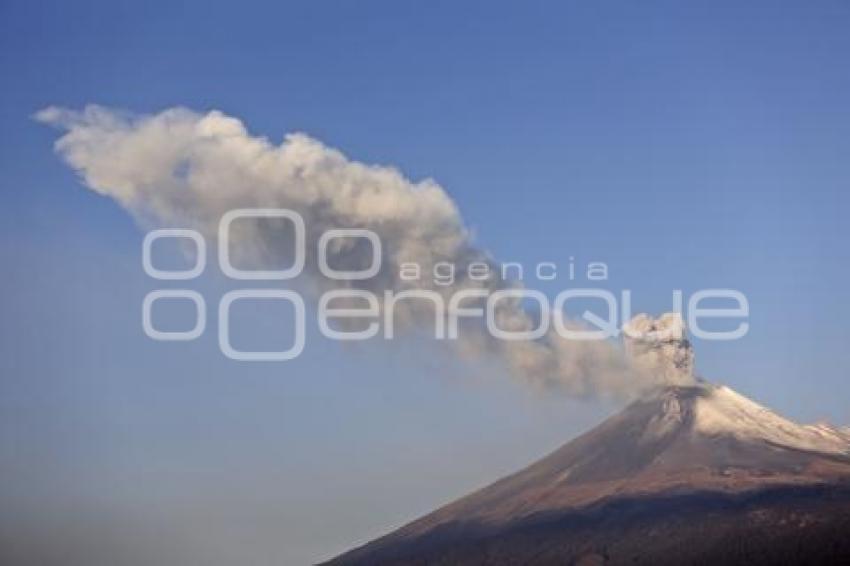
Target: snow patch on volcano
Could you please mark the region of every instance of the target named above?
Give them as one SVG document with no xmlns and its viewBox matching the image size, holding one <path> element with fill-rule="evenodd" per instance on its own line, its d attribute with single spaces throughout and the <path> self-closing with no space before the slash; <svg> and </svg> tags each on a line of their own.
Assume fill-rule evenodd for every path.
<svg viewBox="0 0 850 566">
<path fill-rule="evenodd" d="M 695 402 L 693 430 L 709 436 L 725 435 L 748 441 L 759 441 L 802 450 L 839 454 L 850 454 L 850 431 L 823 424 L 813 425 L 801 425 L 785 418 L 725 386 L 706 386 L 707 393 Z"/>
</svg>

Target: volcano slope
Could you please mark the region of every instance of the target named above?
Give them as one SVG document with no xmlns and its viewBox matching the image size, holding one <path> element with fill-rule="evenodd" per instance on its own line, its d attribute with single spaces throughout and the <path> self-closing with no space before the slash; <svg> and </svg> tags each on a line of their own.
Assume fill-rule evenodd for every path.
<svg viewBox="0 0 850 566">
<path fill-rule="evenodd" d="M 333 559 L 329 564 L 468 565 L 573 564 L 850 564 L 850 431 L 825 425 L 800 425 L 782 417 L 729 388 L 701 382 L 694 385 L 665 387 L 629 405 L 621 412 L 527 468 L 445 506 L 385 536 Z"/>
</svg>

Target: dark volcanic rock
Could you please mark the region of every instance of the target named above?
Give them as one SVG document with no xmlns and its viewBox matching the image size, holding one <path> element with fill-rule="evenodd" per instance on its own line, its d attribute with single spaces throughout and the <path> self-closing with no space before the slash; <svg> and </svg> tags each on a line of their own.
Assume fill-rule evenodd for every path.
<svg viewBox="0 0 850 566">
<path fill-rule="evenodd" d="M 850 564 L 850 486 L 777 488 L 743 494 L 698 493 L 675 496 L 618 500 L 581 511 L 532 518 L 496 529 L 467 524 L 446 524 L 419 538 L 385 545 L 369 545 L 335 559 L 331 564 L 362 565 L 563 565 L 567 564 L 698 565 L 736 564 L 770 565 L 775 564 Z"/>
</svg>

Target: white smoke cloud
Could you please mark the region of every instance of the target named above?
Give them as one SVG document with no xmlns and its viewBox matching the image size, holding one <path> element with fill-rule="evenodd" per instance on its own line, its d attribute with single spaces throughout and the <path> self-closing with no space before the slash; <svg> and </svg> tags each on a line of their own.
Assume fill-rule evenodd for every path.
<svg viewBox="0 0 850 566">
<path fill-rule="evenodd" d="M 146 227 L 189 227 L 214 241 L 222 214 L 238 208 L 289 208 L 303 215 L 307 228 L 306 287 L 316 294 L 343 286 L 355 286 L 377 292 L 427 288 L 446 298 L 461 289 L 480 288 L 491 290 L 516 285 L 494 276 L 483 282 L 463 276 L 471 262 L 493 262 L 484 251 L 474 246 L 455 203 L 434 180 L 410 181 L 394 168 L 359 163 L 303 133 L 288 134 L 279 146 L 262 137 L 251 136 L 240 120 L 214 110 L 203 115 L 183 108 L 173 108 L 154 115 L 138 116 L 90 105 L 80 112 L 50 106 L 36 114 L 35 119 L 65 130 L 54 147 L 91 190 L 115 200 Z M 534 342 L 500 341 L 488 336 L 481 320 L 462 325 L 458 350 L 468 355 L 499 355 L 522 380 L 554 385 L 573 395 L 630 395 L 658 382 L 652 372 L 634 371 L 620 348 L 608 342 L 567 341 L 553 332 Z M 318 274 L 315 258 L 316 242 L 327 229 L 365 228 L 379 234 L 383 247 L 382 269 L 369 281 L 334 282 Z M 285 233 L 268 221 L 240 225 L 233 242 L 240 256 L 258 264 L 280 263 L 282 251 L 293 248 Z M 403 263 L 417 263 L 427 275 L 439 261 L 455 264 L 459 277 L 450 285 L 437 285 L 428 276 L 414 283 L 398 276 Z M 428 328 L 434 322 L 434 312 L 422 301 L 404 301 L 397 327 Z M 518 303 L 501 302 L 497 318 L 500 327 L 516 330 L 534 328 L 534 318 Z M 369 248 L 341 244 L 331 252 L 330 264 L 356 270 L 368 262 Z"/>
</svg>

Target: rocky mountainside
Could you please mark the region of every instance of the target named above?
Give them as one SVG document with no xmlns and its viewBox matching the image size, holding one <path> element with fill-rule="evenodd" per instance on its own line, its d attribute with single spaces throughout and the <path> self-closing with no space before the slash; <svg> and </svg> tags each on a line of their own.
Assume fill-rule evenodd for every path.
<svg viewBox="0 0 850 566">
<path fill-rule="evenodd" d="M 783 533 L 786 542 L 807 531 L 792 526 L 811 521 L 808 528 L 831 529 L 850 526 L 850 431 L 823 425 L 803 426 L 786 419 L 726 387 L 704 384 L 668 387 L 634 403 L 595 428 L 523 470 L 456 501 L 332 562 L 340 564 L 540 564 L 528 555 L 549 543 L 573 549 L 569 555 L 554 554 L 553 563 L 564 564 L 588 555 L 606 557 L 596 547 L 607 547 L 616 540 L 629 547 L 627 532 L 658 529 L 667 544 L 681 544 L 683 551 L 704 547 L 711 534 L 732 529 L 724 537 L 743 538 L 741 517 L 761 516 L 763 526 L 746 535 L 747 540 L 758 541 L 760 535 Z M 654 548 L 634 539 L 629 562 Z M 835 540 L 819 531 L 809 537 L 828 550 Z M 488 558 L 476 552 L 488 548 L 497 553 Z M 606 544 L 605 531 L 612 528 L 611 540 Z M 720 550 L 719 542 L 704 552 Z M 591 526 L 600 520 L 606 528 Z M 529 544 L 544 532 L 543 540 Z M 510 558 L 517 551 L 517 563 Z"/>
<path fill-rule="evenodd" d="M 441 508 L 377 540 L 331 561 L 335 564 L 551 564 L 592 563 L 697 564 L 736 563 L 827 563 L 835 559 L 850 561 L 850 432 L 827 425 L 799 425 L 728 388 L 689 378 L 693 357 L 679 325 L 668 319 L 660 325 L 641 322 L 631 335 L 651 336 L 630 345 L 639 357 L 674 361 L 667 369 L 677 381 L 691 384 L 661 387 L 527 468 Z"/>
</svg>

